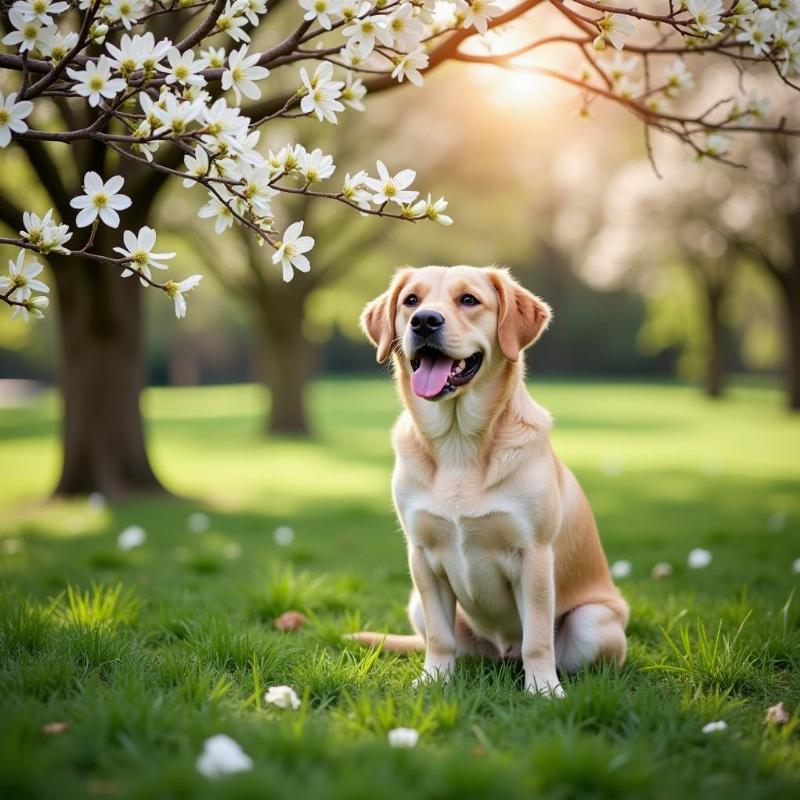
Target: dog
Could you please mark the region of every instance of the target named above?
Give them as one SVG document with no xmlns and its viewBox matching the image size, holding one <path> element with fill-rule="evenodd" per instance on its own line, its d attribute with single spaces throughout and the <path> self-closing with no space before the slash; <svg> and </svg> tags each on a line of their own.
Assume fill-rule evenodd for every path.
<svg viewBox="0 0 800 800">
<path fill-rule="evenodd" d="M 612 579 L 591 508 L 575 476 L 555 456 L 549 438 L 551 415 L 531 398 L 524 383 L 524 350 L 537 341 L 551 320 L 551 307 L 517 283 L 505 268 L 433 267 L 399 269 L 387 291 L 367 305 L 361 316 L 362 329 L 376 347 L 379 364 L 392 358 L 394 376 L 404 408 L 392 434 L 396 459 L 392 482 L 394 505 L 406 539 L 413 587 L 407 612 L 416 635 L 394 635 L 366 631 L 350 635 L 356 641 L 394 651 L 425 650 L 423 672 L 415 682 L 451 677 L 457 655 L 522 658 L 526 691 L 556 697 L 564 694 L 557 672 L 570 673 L 594 662 L 624 663 L 629 608 Z"/>
</svg>

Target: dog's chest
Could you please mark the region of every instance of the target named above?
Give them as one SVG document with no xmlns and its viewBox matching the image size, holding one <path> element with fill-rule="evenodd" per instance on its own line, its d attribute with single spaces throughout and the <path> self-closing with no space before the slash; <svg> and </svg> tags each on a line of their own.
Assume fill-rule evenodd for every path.
<svg viewBox="0 0 800 800">
<path fill-rule="evenodd" d="M 458 480 L 449 480 L 440 485 L 436 483 L 424 492 L 416 492 L 403 509 L 404 525 L 411 545 L 422 548 L 432 570 L 449 583 L 462 607 L 476 620 L 481 619 L 490 627 L 515 627 L 516 615 L 514 592 L 519 580 L 520 550 L 530 545 L 533 534 L 530 518 L 525 512 L 525 505 L 530 513 L 531 504 L 518 496 L 510 499 L 508 493 L 480 491 L 467 475 Z"/>
</svg>

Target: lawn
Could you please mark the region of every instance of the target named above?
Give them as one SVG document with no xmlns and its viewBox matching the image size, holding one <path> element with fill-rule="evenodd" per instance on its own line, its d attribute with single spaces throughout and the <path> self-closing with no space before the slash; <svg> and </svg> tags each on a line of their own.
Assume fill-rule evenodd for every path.
<svg viewBox="0 0 800 800">
<path fill-rule="evenodd" d="M 0 798 L 109 796 L 144 798 L 353 798 L 796 797 L 800 789 L 800 580 L 791 565 L 800 555 L 800 422 L 782 411 L 780 394 L 766 385 L 740 385 L 724 403 L 708 403 L 689 387 L 655 384 L 565 382 L 536 384 L 533 394 L 554 413 L 556 450 L 579 476 L 594 508 L 610 561 L 630 560 L 633 572 L 620 583 L 632 607 L 629 659 L 621 671 L 589 670 L 566 681 L 567 698 L 554 702 L 524 695 L 519 664 L 461 662 L 452 684 L 409 690 L 422 659 L 386 655 L 342 644 L 341 634 L 364 626 L 406 632 L 404 609 L 409 583 L 402 540 L 391 509 L 389 428 L 398 407 L 388 381 L 323 381 L 314 387 L 312 402 L 317 435 L 312 442 L 260 439 L 261 396 L 255 387 L 152 390 L 145 398 L 153 457 L 160 475 L 184 501 L 141 500 L 110 509 L 83 501 L 42 503 L 57 471 L 55 400 L 44 395 L 28 407 L 0 410 Z M 210 781 L 194 767 L 206 738 L 219 732 L 231 735 L 254 761 L 253 770 Z M 281 710 L 262 701 L 267 687 L 290 684 L 303 699 L 299 711 Z M 386 731 L 398 726 L 415 727 L 422 734 L 415 750 L 391 749 Z M 290 608 L 305 611 L 310 623 L 291 634 L 274 630 L 273 619 Z M 118 533 L 131 524 L 146 529 L 145 545 L 125 552 L 117 548 Z M 783 728 L 764 724 L 765 710 L 783 700 L 793 717 Z M 688 569 L 687 554 L 699 546 L 713 553 L 706 569 Z M 207 532 L 191 533 L 187 519 L 200 511 L 210 519 Z M 671 577 L 655 581 L 649 570 L 663 560 L 675 567 Z M 278 544 L 273 532 L 283 525 L 295 531 L 292 544 Z M 718 719 L 728 723 L 725 731 L 703 734 L 703 726 Z M 66 721 L 58 733 L 45 733 L 45 724 Z"/>
</svg>

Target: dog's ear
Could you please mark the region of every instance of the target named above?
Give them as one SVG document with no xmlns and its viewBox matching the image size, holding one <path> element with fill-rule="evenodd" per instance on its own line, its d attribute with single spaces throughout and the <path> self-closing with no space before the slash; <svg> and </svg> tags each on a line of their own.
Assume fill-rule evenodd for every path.
<svg viewBox="0 0 800 800">
<path fill-rule="evenodd" d="M 503 269 L 489 269 L 489 276 L 499 299 L 497 333 L 500 347 L 506 358 L 513 362 L 517 361 L 521 352 L 536 341 L 548 326 L 553 314 L 549 305 L 528 291 L 513 279 L 508 271 Z"/>
<path fill-rule="evenodd" d="M 395 320 L 398 296 L 402 288 L 408 280 L 411 270 L 404 269 L 397 272 L 388 290 L 367 304 L 361 315 L 360 322 L 362 330 L 377 348 L 377 363 L 384 363 L 391 352 L 396 337 L 395 328 Z"/>
</svg>

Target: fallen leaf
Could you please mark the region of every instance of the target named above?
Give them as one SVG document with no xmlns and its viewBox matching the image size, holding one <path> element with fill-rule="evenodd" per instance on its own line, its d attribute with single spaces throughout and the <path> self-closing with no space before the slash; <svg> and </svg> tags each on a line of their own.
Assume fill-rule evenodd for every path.
<svg viewBox="0 0 800 800">
<path fill-rule="evenodd" d="M 777 726 L 782 726 L 789 722 L 790 716 L 783 702 L 779 702 L 779 703 L 767 709 L 764 721 L 767 724 L 773 724 Z"/>
<path fill-rule="evenodd" d="M 653 578 L 658 580 L 667 578 L 672 574 L 673 570 L 672 565 L 667 562 L 659 562 L 654 565 L 651 572 Z"/>
<path fill-rule="evenodd" d="M 53 721 L 42 726 L 42 732 L 48 735 L 58 735 L 67 731 L 70 727 L 68 722 L 64 721 Z"/>
<path fill-rule="evenodd" d="M 284 613 L 274 620 L 274 627 L 281 631 L 292 631 L 301 627 L 307 623 L 307 618 L 302 612 L 291 610 Z"/>
</svg>

